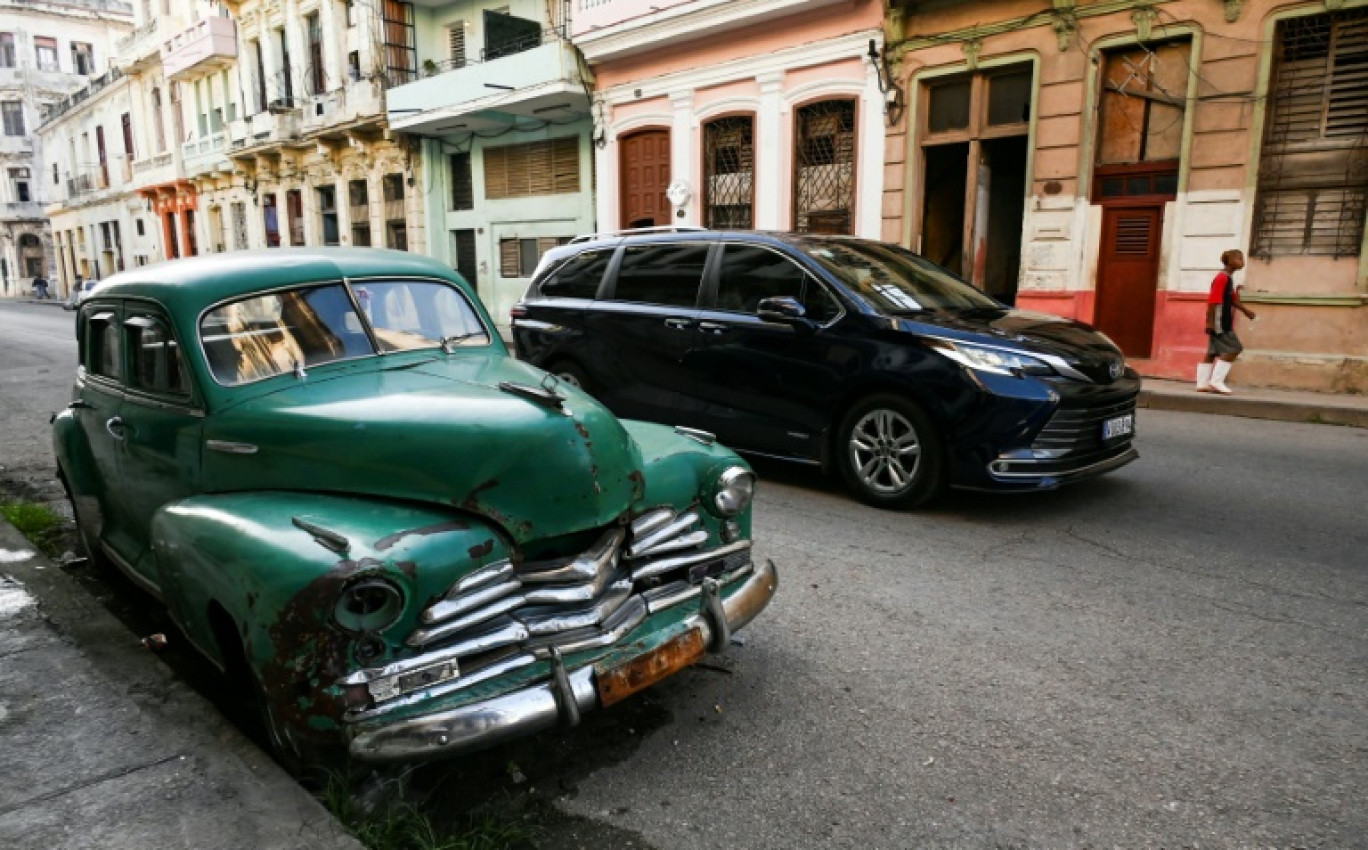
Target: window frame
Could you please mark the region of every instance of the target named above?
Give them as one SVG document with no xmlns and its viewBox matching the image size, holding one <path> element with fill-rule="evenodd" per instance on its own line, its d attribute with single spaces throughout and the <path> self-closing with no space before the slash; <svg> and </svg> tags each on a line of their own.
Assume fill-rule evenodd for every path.
<svg viewBox="0 0 1368 850">
<path fill-rule="evenodd" d="M 773 254 L 796 269 L 802 276 L 803 285 L 798 300 L 808 310 L 808 294 L 814 286 L 831 302 L 835 309 L 832 316 L 819 322 L 813 319 L 817 326 L 823 328 L 831 326 L 846 314 L 844 303 L 804 262 L 778 247 L 762 243 L 722 241 L 718 245 L 704 299 L 705 309 L 735 316 L 758 318 L 758 312 L 732 309 L 721 305 L 723 269 L 727 250 L 760 250 Z"/>
<path fill-rule="evenodd" d="M 122 384 L 131 396 L 147 398 L 157 402 L 183 407 L 192 404 L 196 396 L 195 384 L 183 346 L 168 316 L 159 308 L 148 305 L 128 305 L 124 311 L 124 319 L 119 323 L 123 331 L 121 345 L 128 354 L 127 373 Z M 180 391 L 143 386 L 140 379 L 140 353 L 134 346 L 133 334 L 156 328 L 165 334 L 164 351 L 167 345 L 174 345 L 178 371 L 184 388 Z M 169 375 L 169 362 L 165 362 L 161 371 Z"/>
<path fill-rule="evenodd" d="M 621 246 L 618 254 L 611 263 L 609 284 L 600 288 L 599 300 L 621 304 L 667 309 L 700 310 L 705 299 L 705 292 L 711 285 L 709 279 L 712 271 L 718 243 L 712 240 L 685 239 L 681 240 L 629 243 Z M 687 247 L 702 248 L 705 253 L 693 302 L 687 305 L 658 301 L 631 300 L 622 298 L 619 293 L 619 287 L 622 281 L 622 274 L 629 260 L 630 253 L 634 250 L 655 250 L 678 249 Z"/>
</svg>

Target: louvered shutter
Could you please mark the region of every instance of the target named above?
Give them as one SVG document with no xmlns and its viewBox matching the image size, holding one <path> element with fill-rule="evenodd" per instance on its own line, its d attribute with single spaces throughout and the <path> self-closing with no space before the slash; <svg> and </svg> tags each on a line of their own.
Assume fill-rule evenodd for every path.
<svg viewBox="0 0 1368 850">
<path fill-rule="evenodd" d="M 500 276 L 507 278 L 514 278 L 521 277 L 519 266 L 520 253 L 519 248 L 519 240 L 515 238 L 506 238 L 499 241 L 500 258 Z"/>
<path fill-rule="evenodd" d="M 1368 9 L 1305 16 L 1278 23 L 1267 125 L 1263 145 L 1256 202 L 1253 252 L 1260 256 L 1300 255 L 1353 256 L 1359 254 L 1368 202 Z"/>
<path fill-rule="evenodd" d="M 448 38 L 449 60 L 453 68 L 460 68 L 466 66 L 466 55 L 465 24 L 461 20 L 452 24 L 448 30 Z"/>
</svg>

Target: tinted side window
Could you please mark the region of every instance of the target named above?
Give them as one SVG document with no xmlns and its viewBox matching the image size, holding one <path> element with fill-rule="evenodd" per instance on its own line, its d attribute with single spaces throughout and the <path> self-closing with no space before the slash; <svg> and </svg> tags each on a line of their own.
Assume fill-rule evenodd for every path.
<svg viewBox="0 0 1368 850">
<path fill-rule="evenodd" d="M 664 245 L 632 246 L 626 248 L 617 277 L 614 296 L 615 300 L 686 307 L 695 305 L 708 252 L 708 246 L 696 244 L 668 244 Z"/>
<path fill-rule="evenodd" d="M 542 296 L 593 299 L 596 295 L 604 274 L 613 255 L 613 249 L 586 251 L 571 258 L 560 269 L 541 284 L 540 291 Z"/>
<path fill-rule="evenodd" d="M 84 365 L 88 373 L 98 375 L 117 380 L 122 377 L 118 330 L 116 324 L 117 314 L 112 311 L 106 310 L 88 314 L 85 338 L 86 340 Z"/>
<path fill-rule="evenodd" d="M 773 250 L 757 246 L 727 245 L 724 251 L 718 282 L 717 305 L 719 309 L 753 314 L 757 312 L 760 301 L 766 298 L 786 296 L 799 300 L 806 309 L 808 318 L 819 323 L 827 322 L 839 314 L 839 307 L 832 297 L 804 270 L 788 258 Z"/>
<path fill-rule="evenodd" d="M 125 340 L 131 356 L 131 373 L 127 382 L 130 387 L 154 394 L 187 397 L 190 393 L 190 385 L 179 345 L 163 320 L 155 315 L 136 314 L 125 321 Z"/>
</svg>

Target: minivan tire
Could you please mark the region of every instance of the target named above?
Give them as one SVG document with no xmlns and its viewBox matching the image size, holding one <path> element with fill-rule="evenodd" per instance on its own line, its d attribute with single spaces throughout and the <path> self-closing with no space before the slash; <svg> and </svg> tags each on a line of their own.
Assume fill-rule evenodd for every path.
<svg viewBox="0 0 1368 850">
<path fill-rule="evenodd" d="M 584 369 L 574 362 L 561 360 L 547 366 L 546 370 L 564 382 L 576 387 L 591 395 L 595 394 L 593 384 Z"/>
<path fill-rule="evenodd" d="M 846 485 L 857 498 L 873 506 L 890 509 L 909 508 L 923 504 L 941 492 L 945 483 L 945 458 L 943 438 L 929 416 L 917 404 L 896 395 L 880 394 L 863 399 L 848 411 L 838 430 L 836 449 L 837 464 Z"/>
</svg>

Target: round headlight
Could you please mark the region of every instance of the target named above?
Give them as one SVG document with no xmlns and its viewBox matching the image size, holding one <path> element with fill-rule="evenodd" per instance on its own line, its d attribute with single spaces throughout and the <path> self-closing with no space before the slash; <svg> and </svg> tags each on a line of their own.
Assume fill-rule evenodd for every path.
<svg viewBox="0 0 1368 850">
<path fill-rule="evenodd" d="M 349 585 L 344 589 L 335 606 L 334 615 L 337 622 L 343 629 L 359 633 L 381 631 L 393 625 L 403 613 L 403 594 L 392 582 L 378 578 L 367 578 Z"/>
<path fill-rule="evenodd" d="M 730 467 L 719 476 L 713 498 L 713 506 L 717 514 L 724 517 L 736 516 L 748 508 L 753 498 L 755 478 L 749 470 L 741 467 Z"/>
</svg>

